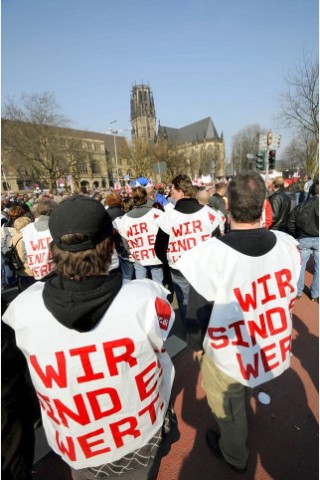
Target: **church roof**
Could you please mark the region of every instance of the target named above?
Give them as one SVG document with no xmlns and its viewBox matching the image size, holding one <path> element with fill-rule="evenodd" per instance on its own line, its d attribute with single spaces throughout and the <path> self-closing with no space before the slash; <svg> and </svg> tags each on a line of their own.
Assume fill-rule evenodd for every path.
<svg viewBox="0 0 320 480">
<path fill-rule="evenodd" d="M 158 132 L 158 137 L 164 138 L 168 139 L 169 143 L 175 143 L 180 144 L 193 142 L 207 140 L 221 140 L 210 116 L 206 118 L 188 125 L 178 129 L 170 127 L 159 125 Z"/>
</svg>

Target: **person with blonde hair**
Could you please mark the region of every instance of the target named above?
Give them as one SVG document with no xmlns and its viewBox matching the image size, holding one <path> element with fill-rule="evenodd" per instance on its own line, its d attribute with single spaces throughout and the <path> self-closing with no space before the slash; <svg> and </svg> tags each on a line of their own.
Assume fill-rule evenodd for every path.
<svg viewBox="0 0 320 480">
<path fill-rule="evenodd" d="M 287 195 L 284 188 L 284 179 L 279 176 L 273 179 L 272 184 L 272 190 L 273 192 L 268 198 L 271 204 L 273 215 L 272 225 L 271 225 L 270 229 L 284 231 L 286 222 L 291 208 L 291 203 L 290 199 Z"/>
<path fill-rule="evenodd" d="M 19 206 L 14 206 L 9 208 L 8 213 L 8 222 L 1 226 L 1 284 L 3 288 L 15 287 L 17 283 L 17 277 L 16 273 L 10 266 L 5 256 L 9 250 L 10 245 L 12 237 L 14 236 L 16 232 L 14 227 L 14 223 L 16 219 L 25 215 L 25 212 L 23 208 Z"/>
<path fill-rule="evenodd" d="M 210 197 L 210 196 L 209 192 L 205 189 L 199 189 L 197 192 L 197 199 L 199 203 L 199 204 L 204 205 L 208 205 Z"/>
<path fill-rule="evenodd" d="M 23 253 L 23 244 L 22 240 L 23 236 L 21 230 L 28 225 L 32 220 L 28 217 L 24 216 L 16 219 L 14 223 L 14 227 L 16 232 L 11 239 L 10 246 L 15 246 L 19 257 L 24 264 L 24 266 L 21 270 L 17 271 L 18 285 L 19 291 L 21 292 L 27 288 L 35 282 L 34 276 L 32 271 L 28 265 L 26 258 Z"/>
</svg>

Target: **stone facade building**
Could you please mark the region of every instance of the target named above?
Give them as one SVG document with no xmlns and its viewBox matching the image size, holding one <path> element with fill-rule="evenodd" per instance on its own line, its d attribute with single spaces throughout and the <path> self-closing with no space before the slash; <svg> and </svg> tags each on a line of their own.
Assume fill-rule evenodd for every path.
<svg viewBox="0 0 320 480">
<path fill-rule="evenodd" d="M 126 137 L 115 134 L 105 134 L 68 128 L 40 126 L 51 141 L 45 138 L 43 143 L 53 142 L 55 151 L 59 153 L 60 165 L 58 178 L 46 178 L 46 172 L 38 168 L 41 162 L 36 162 L 38 167 L 34 168 L 34 159 L 43 153 L 31 147 L 32 143 L 24 143 L 30 147 L 20 150 L 20 156 L 13 146 L 15 141 L 14 128 L 14 122 L 9 120 L 2 120 L 2 132 L 8 127 L 12 128 L 11 135 L 11 143 L 6 141 L 6 136 L 2 133 L 1 153 L 2 157 L 2 192 L 9 190 L 15 192 L 33 188 L 38 185 L 43 189 L 50 189 L 56 181 L 56 187 L 69 187 L 73 192 L 113 187 L 117 183 L 124 185 L 127 180 L 135 179 L 135 172 L 131 170 L 128 162 L 124 156 L 119 154 L 124 147 L 128 146 L 128 141 Z M 141 84 L 132 86 L 130 103 L 131 113 L 131 127 L 132 141 L 141 140 L 153 145 L 160 140 L 168 142 L 169 147 L 174 146 L 184 154 L 185 162 L 184 171 L 192 178 L 203 175 L 210 175 L 216 177 L 225 175 L 225 147 L 223 135 L 219 136 L 211 118 L 211 116 L 180 128 L 175 128 L 159 124 L 156 132 L 156 114 L 153 96 L 149 85 Z M 30 123 L 31 129 L 39 135 L 40 128 Z M 70 162 L 71 157 L 75 160 Z"/>
<path fill-rule="evenodd" d="M 131 101 L 131 114 L 132 140 L 142 139 L 150 143 L 153 143 L 160 139 L 165 140 L 172 146 L 176 146 L 185 153 L 186 161 L 186 173 L 193 178 L 200 175 L 210 175 L 216 177 L 225 176 L 225 146 L 222 134 L 219 136 L 210 116 L 204 119 L 180 128 L 158 125 L 158 130 L 156 133 L 156 114 L 153 96 L 149 86 L 144 84 L 132 86 Z"/>
<path fill-rule="evenodd" d="M 130 171 L 125 159 L 119 158 L 117 154 L 127 142 L 127 138 L 122 136 L 65 128 L 54 127 L 54 140 L 55 144 L 53 148 L 57 148 L 55 143 L 59 143 L 61 155 L 65 157 L 65 169 L 61 168 L 61 173 L 56 180 L 56 188 L 68 188 L 75 192 L 112 187 L 118 181 L 123 183 L 126 176 Z M 42 189 L 50 189 L 50 182 L 45 179 L 45 174 L 36 174 L 32 165 L 32 158 L 33 152 L 21 158 L 2 140 L 2 191 L 10 190 L 14 192 L 34 189 L 37 184 Z M 69 162 L 72 154 L 76 158 L 74 163 Z M 30 161 L 26 160 L 29 155 Z"/>
</svg>

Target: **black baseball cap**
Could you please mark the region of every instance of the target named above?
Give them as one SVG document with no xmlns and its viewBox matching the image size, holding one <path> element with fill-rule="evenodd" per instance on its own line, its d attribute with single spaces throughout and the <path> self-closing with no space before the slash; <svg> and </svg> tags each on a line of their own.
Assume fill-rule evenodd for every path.
<svg viewBox="0 0 320 480">
<path fill-rule="evenodd" d="M 50 215 L 49 220 L 49 228 L 54 244 L 62 250 L 73 252 L 83 251 L 89 249 L 94 249 L 99 243 L 112 234 L 112 223 L 111 219 L 103 205 L 98 201 L 92 198 L 80 195 L 76 195 L 60 202 Z M 86 238 L 80 243 L 71 244 L 63 242 L 60 238 L 67 234 L 82 234 Z"/>
</svg>

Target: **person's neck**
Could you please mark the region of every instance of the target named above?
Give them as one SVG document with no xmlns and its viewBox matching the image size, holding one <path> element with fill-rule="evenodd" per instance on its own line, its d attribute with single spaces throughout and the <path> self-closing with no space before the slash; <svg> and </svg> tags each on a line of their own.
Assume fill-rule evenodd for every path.
<svg viewBox="0 0 320 480">
<path fill-rule="evenodd" d="M 247 230 L 261 228 L 260 220 L 257 221 L 252 223 L 246 223 L 238 222 L 234 220 L 231 217 L 230 224 L 231 230 Z"/>
</svg>

